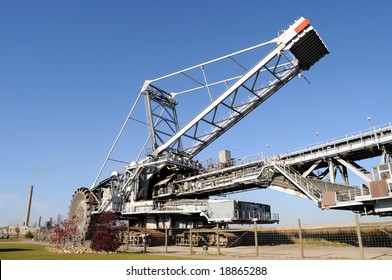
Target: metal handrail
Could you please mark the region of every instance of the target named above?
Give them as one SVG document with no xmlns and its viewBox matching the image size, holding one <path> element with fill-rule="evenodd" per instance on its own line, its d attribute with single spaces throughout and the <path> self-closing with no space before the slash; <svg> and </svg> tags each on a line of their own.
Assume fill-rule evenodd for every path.
<svg viewBox="0 0 392 280">
<path fill-rule="evenodd" d="M 376 138 L 377 133 L 382 131 L 386 129 L 388 129 L 392 130 L 392 123 L 390 122 L 385 124 L 374 127 L 371 127 L 367 129 L 347 134 L 342 136 L 336 137 L 305 146 L 290 150 L 284 153 L 280 153 L 279 156 L 282 157 L 289 157 L 292 155 L 307 151 L 314 150 L 317 148 L 321 149 L 327 145 L 333 144 L 336 145 L 336 142 L 346 142 L 359 136 L 369 135 Z"/>
<path fill-rule="evenodd" d="M 319 189 L 313 185 L 310 181 L 303 177 L 295 170 L 288 165 L 276 160 L 274 160 L 272 164 L 276 167 L 280 168 L 287 174 L 281 174 L 283 175 L 290 176 L 290 178 L 303 188 L 318 201 L 322 198 L 322 195 Z"/>
</svg>

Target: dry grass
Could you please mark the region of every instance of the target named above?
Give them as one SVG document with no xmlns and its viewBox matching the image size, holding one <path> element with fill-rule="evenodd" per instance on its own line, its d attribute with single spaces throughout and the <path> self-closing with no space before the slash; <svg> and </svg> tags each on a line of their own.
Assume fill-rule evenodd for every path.
<svg viewBox="0 0 392 280">
<path fill-rule="evenodd" d="M 95 253 L 87 250 L 85 253 L 67 252 L 56 252 L 53 247 L 46 244 L 18 242 L 0 242 L 0 259 L 3 260 L 185 260 L 189 258 L 182 257 L 160 256 L 151 254 L 133 253 Z"/>
</svg>

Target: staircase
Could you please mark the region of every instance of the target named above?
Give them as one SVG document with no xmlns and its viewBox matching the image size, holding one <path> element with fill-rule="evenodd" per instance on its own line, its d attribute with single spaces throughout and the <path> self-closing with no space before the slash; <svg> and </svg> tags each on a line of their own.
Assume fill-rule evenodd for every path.
<svg viewBox="0 0 392 280">
<path fill-rule="evenodd" d="M 310 199 L 318 203 L 322 200 L 322 193 L 319 188 L 318 188 L 309 180 L 301 176 L 302 175 L 288 165 L 278 161 L 273 161 L 275 162 L 271 162 L 271 165 L 280 173 L 300 190 Z"/>
</svg>

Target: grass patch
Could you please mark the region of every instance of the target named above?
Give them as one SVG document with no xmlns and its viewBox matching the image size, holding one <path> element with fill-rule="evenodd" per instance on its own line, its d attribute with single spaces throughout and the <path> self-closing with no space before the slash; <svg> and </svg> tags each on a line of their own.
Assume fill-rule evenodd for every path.
<svg viewBox="0 0 392 280">
<path fill-rule="evenodd" d="M 65 253 L 61 253 L 49 252 L 49 245 L 17 242 L 13 243 L 5 242 L 0 242 L 0 260 L 186 260 L 191 258 L 182 257 L 164 256 L 153 255 L 141 253 L 118 253 L 110 254 L 102 253 L 104 254 L 92 253 L 81 254 Z"/>
<path fill-rule="evenodd" d="M 324 246 L 343 247 L 353 247 L 353 245 L 348 244 L 344 243 L 331 241 L 323 239 L 313 239 L 309 238 L 305 240 L 304 241 L 304 245 Z M 298 241 L 295 243 L 299 243 L 299 239 Z"/>
<path fill-rule="evenodd" d="M 18 242 L 26 240 L 24 239 L 13 237 L 9 237 L 11 238 L 6 239 L 8 238 L 0 238 L 0 243 L 4 243 L 3 242 L 5 243 L 10 242 Z"/>
</svg>

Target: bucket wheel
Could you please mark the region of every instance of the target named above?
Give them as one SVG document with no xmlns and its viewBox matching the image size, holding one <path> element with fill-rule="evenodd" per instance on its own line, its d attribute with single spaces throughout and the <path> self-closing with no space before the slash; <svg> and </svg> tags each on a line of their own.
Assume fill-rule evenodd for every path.
<svg viewBox="0 0 392 280">
<path fill-rule="evenodd" d="M 69 210 L 69 221 L 76 217 L 77 229 L 79 234 L 81 235 L 82 239 L 90 238 L 91 228 L 91 221 L 92 211 L 94 204 L 94 197 L 88 188 L 80 188 L 75 191 L 73 196 Z"/>
</svg>

